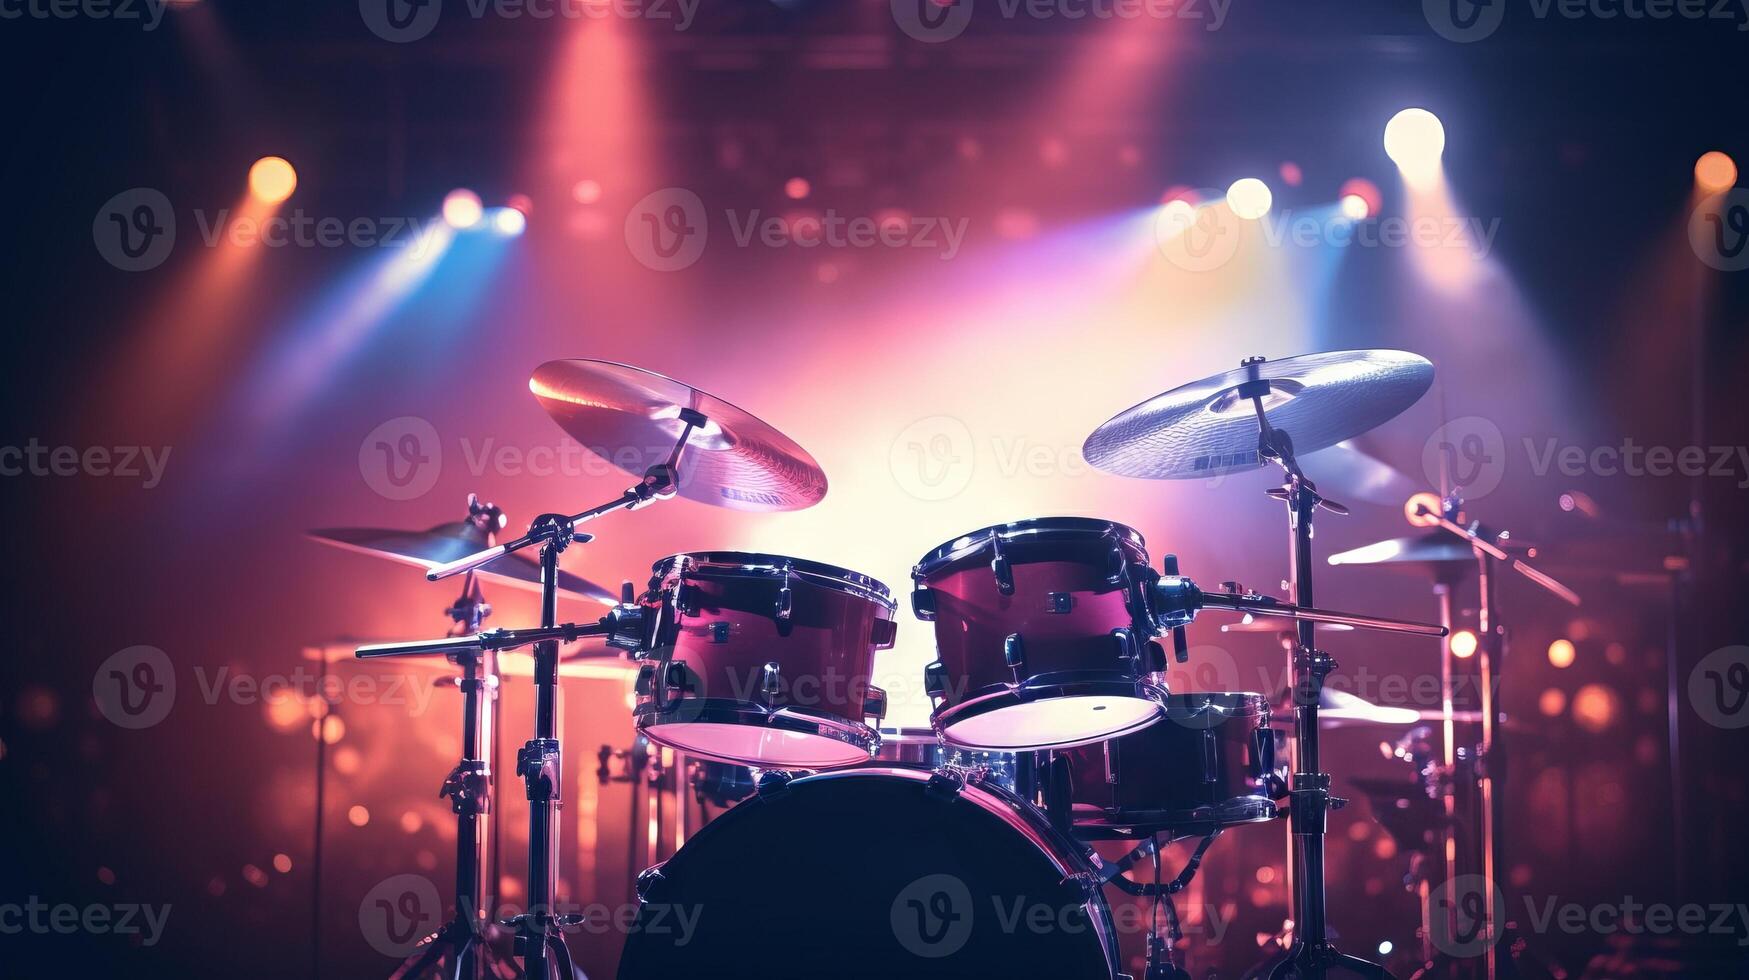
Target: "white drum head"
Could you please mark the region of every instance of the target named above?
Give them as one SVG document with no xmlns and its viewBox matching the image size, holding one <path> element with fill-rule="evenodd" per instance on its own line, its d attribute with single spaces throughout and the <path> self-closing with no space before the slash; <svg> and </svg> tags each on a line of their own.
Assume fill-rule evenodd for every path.
<svg viewBox="0 0 1749 980">
<path fill-rule="evenodd" d="M 1110 739 L 1144 728 L 1163 717 L 1163 707 L 1154 700 L 1114 695 L 1081 695 L 1047 699 L 995 708 L 944 726 L 942 735 L 954 745 L 980 749 L 1018 751 L 1063 748 Z"/>
<path fill-rule="evenodd" d="M 757 725 L 702 722 L 673 722 L 646 726 L 642 730 L 651 739 L 691 755 L 764 769 L 825 769 L 865 763 L 870 760 L 870 753 L 861 747 L 829 736 Z"/>
</svg>

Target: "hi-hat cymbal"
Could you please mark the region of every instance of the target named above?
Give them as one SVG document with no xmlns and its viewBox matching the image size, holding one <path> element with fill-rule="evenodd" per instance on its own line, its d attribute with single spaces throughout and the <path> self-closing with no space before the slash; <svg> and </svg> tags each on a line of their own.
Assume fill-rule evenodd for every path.
<svg viewBox="0 0 1749 980">
<path fill-rule="evenodd" d="M 530 378 L 530 388 L 543 408 L 564 431 L 591 452 L 627 473 L 642 477 L 650 467 L 667 462 L 684 428 L 682 410 L 699 413 L 706 421 L 689 435 L 679 466 L 678 495 L 696 501 L 742 511 L 778 511 L 803 509 L 821 501 L 827 490 L 826 476 L 810 454 L 780 431 L 733 404 L 675 380 L 628 365 L 589 359 L 564 359 L 541 364 Z"/>
<path fill-rule="evenodd" d="M 327 544 L 428 569 L 479 551 L 489 545 L 486 531 L 470 520 L 439 525 L 425 531 L 407 531 L 373 528 L 326 528 L 307 532 L 310 537 Z M 483 577 L 519 588 L 537 590 L 541 587 L 539 565 L 533 558 L 519 552 L 498 559 L 475 571 Z M 614 605 L 618 594 L 561 569 L 556 580 L 560 596 Z"/>
<path fill-rule="evenodd" d="M 1387 539 L 1329 555 L 1326 560 L 1331 565 L 1409 565 L 1472 564 L 1476 561 L 1474 549 L 1456 537 L 1441 529 L 1428 534 Z"/>
<path fill-rule="evenodd" d="M 1083 446 L 1085 458 L 1097 468 L 1119 475 L 1155 479 L 1195 479 L 1245 471 L 1260 466 L 1258 421 L 1252 400 L 1240 394 L 1241 386 L 1254 379 L 1268 382 L 1268 394 L 1261 396 L 1264 413 L 1272 427 L 1290 435 L 1296 455 L 1302 457 L 1361 434 L 1398 415 L 1421 397 L 1431 385 L 1434 366 L 1420 355 L 1394 350 L 1360 350 L 1309 354 L 1244 366 L 1167 391 L 1116 415 L 1094 431 Z"/>
</svg>

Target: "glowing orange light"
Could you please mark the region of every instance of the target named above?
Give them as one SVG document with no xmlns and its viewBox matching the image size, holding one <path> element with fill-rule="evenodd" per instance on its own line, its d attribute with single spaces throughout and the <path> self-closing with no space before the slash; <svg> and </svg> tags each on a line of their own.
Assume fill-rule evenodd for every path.
<svg viewBox="0 0 1749 980">
<path fill-rule="evenodd" d="M 1458 630 L 1450 636 L 1450 646 L 1453 656 L 1462 659 L 1472 656 L 1478 647 L 1478 638 L 1474 632 L 1467 630 Z"/>
<path fill-rule="evenodd" d="M 786 196 L 793 200 L 803 200 L 809 195 L 811 188 L 809 181 L 801 177 L 793 177 L 786 181 L 784 188 Z"/>
<path fill-rule="evenodd" d="M 250 192 L 257 199 L 268 204 L 276 204 L 285 200 L 292 194 L 297 185 L 296 171 L 286 159 L 278 156 L 266 156 L 256 161 L 249 170 L 248 181 Z"/>
<path fill-rule="evenodd" d="M 1555 717 L 1561 714 L 1565 709 L 1567 702 L 1566 694 L 1560 689 L 1551 687 L 1542 691 L 1538 702 L 1539 710 L 1544 716 Z"/>
<path fill-rule="evenodd" d="M 403 812 L 401 816 L 399 822 L 403 831 L 410 834 L 415 833 L 422 827 L 423 821 L 419 814 L 411 810 Z"/>
<path fill-rule="evenodd" d="M 1571 709 L 1575 722 L 1581 727 L 1593 733 L 1601 732 L 1611 726 L 1619 715 L 1620 699 L 1612 689 L 1600 684 L 1589 684 L 1580 688 L 1573 697 Z"/>
<path fill-rule="evenodd" d="M 353 805 L 348 811 L 348 819 L 351 824 L 356 827 L 364 827 L 370 822 L 370 812 L 364 805 Z"/>
<path fill-rule="evenodd" d="M 1572 641 L 1563 638 L 1552 641 L 1548 648 L 1547 655 L 1550 664 L 1557 668 L 1567 668 L 1574 663 L 1576 656 L 1576 650 Z"/>
<path fill-rule="evenodd" d="M 1731 188 L 1735 185 L 1738 175 L 1738 168 L 1731 157 L 1721 151 L 1709 151 L 1701 156 L 1695 164 L 1694 173 L 1697 186 L 1705 193 L 1714 193 Z"/>
</svg>

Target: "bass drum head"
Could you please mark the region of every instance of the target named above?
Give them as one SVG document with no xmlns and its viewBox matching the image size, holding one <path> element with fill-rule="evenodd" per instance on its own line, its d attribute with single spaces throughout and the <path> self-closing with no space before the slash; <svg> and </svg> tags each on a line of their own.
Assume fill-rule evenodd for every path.
<svg viewBox="0 0 1749 980">
<path fill-rule="evenodd" d="M 748 799 L 703 828 L 671 859 L 639 882 L 644 902 L 624 948 L 619 980 L 670 980 L 681 977 L 747 977 L 761 980 L 1010 976 L 1110 979 L 1113 969 L 1112 928 L 1103 898 L 1063 879 L 1084 866 L 1059 839 L 1021 815 L 1012 796 L 969 785 L 956 796 L 931 789 L 924 771 L 863 769 L 802 778 L 772 796 Z"/>
</svg>

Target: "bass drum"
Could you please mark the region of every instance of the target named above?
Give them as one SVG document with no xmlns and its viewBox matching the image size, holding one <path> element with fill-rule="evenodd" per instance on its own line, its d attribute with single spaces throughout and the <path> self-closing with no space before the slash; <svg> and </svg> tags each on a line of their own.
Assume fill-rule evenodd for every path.
<svg viewBox="0 0 1749 980">
<path fill-rule="evenodd" d="M 1118 959 L 1108 908 L 1078 845 L 1056 834 L 1040 814 L 1003 789 L 917 770 L 862 768 L 803 777 L 748 799 L 703 828 L 666 862 L 639 877 L 640 911 L 621 958 L 619 980 L 671 980 L 678 977 L 741 977 L 780 980 L 1002 976 L 1111 979 Z"/>
</svg>

